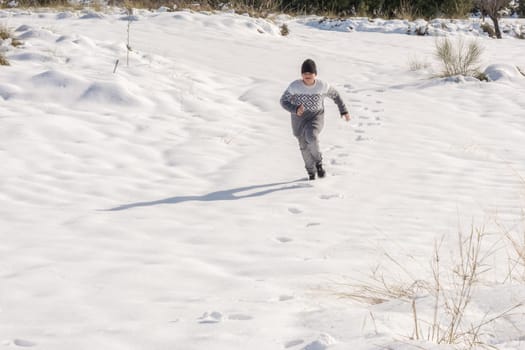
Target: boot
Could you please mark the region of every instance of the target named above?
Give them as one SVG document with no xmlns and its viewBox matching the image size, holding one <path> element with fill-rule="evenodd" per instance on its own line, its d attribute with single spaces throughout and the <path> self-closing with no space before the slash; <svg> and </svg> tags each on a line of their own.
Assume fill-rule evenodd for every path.
<svg viewBox="0 0 525 350">
<path fill-rule="evenodd" d="M 322 163 L 320 162 L 316 164 L 317 174 L 319 178 L 321 178 L 325 177 L 326 172 L 325 171 L 323 168 Z"/>
</svg>

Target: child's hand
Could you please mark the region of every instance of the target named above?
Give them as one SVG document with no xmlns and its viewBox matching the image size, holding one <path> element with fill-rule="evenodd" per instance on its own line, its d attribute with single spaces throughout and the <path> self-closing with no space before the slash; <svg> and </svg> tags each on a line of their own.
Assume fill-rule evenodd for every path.
<svg viewBox="0 0 525 350">
<path fill-rule="evenodd" d="M 300 117 L 303 115 L 304 111 L 304 107 L 305 106 L 301 105 L 297 108 L 296 115 Z"/>
<path fill-rule="evenodd" d="M 346 121 L 350 121 L 351 117 L 349 113 L 345 113 L 347 114 L 343 114 L 341 117 L 341 118 L 345 118 Z"/>
</svg>

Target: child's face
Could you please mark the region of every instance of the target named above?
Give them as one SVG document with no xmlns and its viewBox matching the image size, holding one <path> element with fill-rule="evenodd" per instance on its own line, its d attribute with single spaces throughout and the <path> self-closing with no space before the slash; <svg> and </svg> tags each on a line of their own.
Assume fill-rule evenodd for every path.
<svg viewBox="0 0 525 350">
<path fill-rule="evenodd" d="M 315 82 L 316 74 L 312 73 L 302 73 L 302 78 L 303 82 L 307 85 L 313 85 Z"/>
</svg>

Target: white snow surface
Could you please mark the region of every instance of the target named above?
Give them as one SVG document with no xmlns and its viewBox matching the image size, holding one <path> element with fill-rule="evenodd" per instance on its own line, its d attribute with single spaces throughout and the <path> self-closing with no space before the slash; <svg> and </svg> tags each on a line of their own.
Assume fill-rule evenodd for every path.
<svg viewBox="0 0 525 350">
<path fill-rule="evenodd" d="M 307 19 L 279 16 L 275 22 L 229 13 L 138 11 L 130 19 L 123 13 L 2 11 L 0 19 L 24 44 L 15 48 L 5 39 L 0 48 L 12 65 L 0 67 L 0 348 L 13 349 L 200 349 L 392 349 L 449 347 L 415 339 L 411 302 L 397 298 L 372 306 L 346 296 L 377 267 L 388 278 L 406 273 L 431 282 L 430 264 L 436 240 L 443 240 L 443 259 L 455 250 L 458 233 L 483 226 L 489 234 L 487 245 L 495 247 L 489 257 L 490 270 L 475 293 L 467 316 L 470 324 L 478 324 L 525 300 L 525 281 L 509 278 L 512 254 L 504 234 L 522 237 L 525 184 L 525 77 L 525 40 L 479 38 L 484 47 L 483 68 L 492 81 L 432 78 L 439 68 L 433 57 L 435 39 L 392 31 L 390 21 L 377 31 L 321 30 Z M 317 61 L 319 76 L 339 90 L 353 117 L 349 123 L 339 119 L 335 104 L 326 100 L 326 125 L 320 139 L 328 177 L 307 182 L 298 146 L 291 132 L 290 115 L 279 106 L 279 98 L 290 82 L 299 77 L 301 62 L 308 57 Z M 484 343 L 503 349 L 525 349 L 525 309 L 521 307 L 490 324 L 481 336 Z M 433 312 L 432 297 L 419 291 L 418 314 L 425 334 Z M 430 63 L 420 71 L 409 70 L 411 56 Z M 291 31 L 287 37 L 279 35 L 279 24 L 286 21 Z M 129 64 L 126 49 L 128 24 L 130 31 Z"/>
</svg>

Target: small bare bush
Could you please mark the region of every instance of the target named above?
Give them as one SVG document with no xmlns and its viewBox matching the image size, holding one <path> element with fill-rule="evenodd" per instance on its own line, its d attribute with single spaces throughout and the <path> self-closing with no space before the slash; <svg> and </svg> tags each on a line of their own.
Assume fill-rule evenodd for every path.
<svg viewBox="0 0 525 350">
<path fill-rule="evenodd" d="M 472 343 L 477 341 L 477 335 L 471 332 L 470 324 L 465 326 L 464 317 L 472 300 L 473 291 L 479 282 L 481 274 L 487 271 L 483 261 L 488 257 L 482 251 L 482 242 L 485 236 L 483 228 L 479 229 L 472 228 L 470 233 L 465 239 L 460 231 L 458 238 L 458 253 L 449 276 L 443 276 L 440 265 L 441 260 L 438 245 L 436 245 L 432 266 L 434 278 L 434 288 L 433 292 L 435 300 L 434 313 L 429 340 L 438 343 L 454 344 L 461 343 Z M 444 318 L 439 316 L 440 309 L 446 316 L 443 322 L 439 320 Z M 444 277 L 448 282 L 448 287 L 444 281 Z"/>
<path fill-rule="evenodd" d="M 0 39 L 5 40 L 6 40 L 12 37 L 11 31 L 6 26 L 0 25 Z"/>
<path fill-rule="evenodd" d="M 481 27 L 482 31 L 486 33 L 492 38 L 496 38 L 496 34 L 494 29 L 489 23 L 485 22 L 484 21 L 481 25 Z"/>
<path fill-rule="evenodd" d="M 341 296 L 349 298 L 372 305 L 379 304 L 392 300 L 400 300 L 409 301 L 414 300 L 421 291 L 430 289 L 426 281 L 415 279 L 409 273 L 405 276 L 393 276 L 390 272 L 386 273 L 379 268 L 381 267 L 376 267 L 372 272 L 369 280 L 351 286 L 353 291 L 345 293 L 340 293 Z M 398 266 L 398 262 L 387 255 L 394 264 Z"/>
<path fill-rule="evenodd" d="M 509 266 L 509 270 L 507 278 L 509 280 L 514 280 L 521 283 L 525 283 L 525 229 L 523 229 L 522 232 L 518 230 L 504 230 L 504 235 L 509 244 L 510 248 L 508 254 Z"/>
<path fill-rule="evenodd" d="M 415 20 L 418 14 L 417 11 L 410 1 L 408 0 L 400 0 L 399 6 L 396 14 L 398 18 L 404 19 Z"/>
<path fill-rule="evenodd" d="M 436 47 L 435 55 L 441 63 L 443 67 L 440 77 L 448 77 L 460 75 L 474 77 L 478 78 L 480 74 L 480 70 L 479 66 L 484 49 L 476 40 L 466 43 L 465 40 L 460 36 L 454 44 L 448 37 L 437 40 L 435 45 Z"/>
<path fill-rule="evenodd" d="M 382 272 L 375 270 L 370 282 L 357 286 L 353 286 L 354 292 L 341 295 L 366 303 L 377 304 L 392 300 L 398 300 L 411 303 L 413 326 L 411 339 L 419 341 L 423 340 L 436 344 L 450 344 L 457 347 L 468 349 L 491 346 L 483 342 L 484 338 L 494 322 L 509 316 L 511 312 L 523 306 L 522 302 L 490 315 L 486 315 L 480 319 L 467 319 L 473 304 L 474 293 L 481 282 L 483 275 L 492 269 L 486 263 L 496 250 L 493 246 L 487 246 L 485 229 L 472 227 L 468 235 L 458 234 L 458 245 L 450 263 L 446 268 L 440 253 L 443 240 L 436 242 L 431 262 L 432 280 L 416 279 L 404 268 L 405 264 L 401 264 L 389 257 L 392 262 L 391 266 L 396 266 L 404 272 L 402 283 L 392 282 L 392 277 L 390 272 L 388 282 Z M 427 305 L 432 308 L 429 313 L 428 307 L 425 313 L 418 312 L 418 302 L 430 301 Z"/>
<path fill-rule="evenodd" d="M 6 57 L 5 56 L 1 51 L 0 53 L 0 65 L 3 66 L 9 66 L 10 64 Z"/>
<path fill-rule="evenodd" d="M 23 44 L 19 39 L 15 38 L 14 37 L 12 32 L 7 26 L 1 25 L 0 26 L 0 39 L 3 40 L 11 40 L 11 44 L 13 47 L 17 47 L 23 45 Z"/>
<path fill-rule="evenodd" d="M 20 40 L 16 38 L 12 38 L 11 43 L 12 46 L 14 47 L 18 47 L 23 45 L 23 42 Z"/>
<path fill-rule="evenodd" d="M 450 1 L 443 1 L 442 6 L 443 15 L 447 18 L 468 18 L 472 11 L 472 0 L 454 0 Z"/>
<path fill-rule="evenodd" d="M 283 23 L 280 27 L 280 32 L 282 36 L 286 36 L 289 35 L 289 29 L 287 25 L 288 24 Z"/>
<path fill-rule="evenodd" d="M 430 63 L 426 61 L 424 61 L 415 56 L 413 56 L 409 58 L 408 64 L 410 71 L 418 71 L 430 68 Z"/>
</svg>

